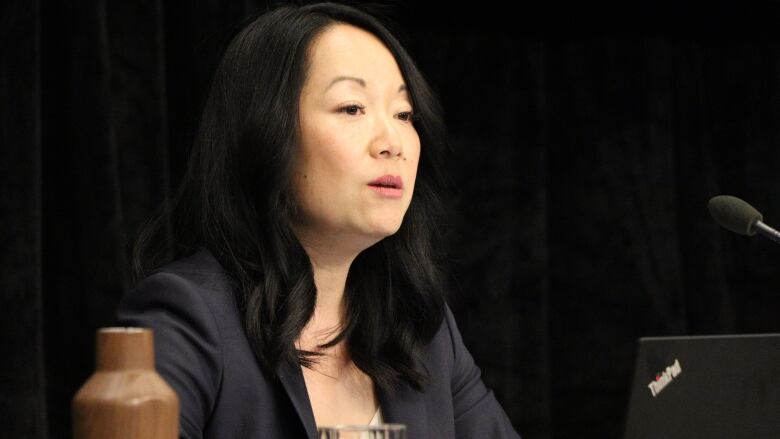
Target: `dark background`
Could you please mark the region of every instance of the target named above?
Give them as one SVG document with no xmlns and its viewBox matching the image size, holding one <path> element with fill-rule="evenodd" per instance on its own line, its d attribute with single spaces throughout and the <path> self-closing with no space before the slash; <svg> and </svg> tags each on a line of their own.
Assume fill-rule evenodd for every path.
<svg viewBox="0 0 780 439">
<path fill-rule="evenodd" d="M 517 3 L 514 10 L 497 1 L 468 4 L 395 1 L 382 11 L 444 102 L 452 147 L 450 201 L 456 210 L 449 242 L 453 286 L 451 302 L 466 343 L 523 438 L 616 438 L 621 435 L 638 336 L 657 335 L 780 332 L 780 248 L 767 241 L 728 234 L 711 221 L 705 206 L 709 197 L 724 193 L 743 197 L 762 211 L 768 224 L 780 224 L 780 9 L 772 2 L 644 2 Z M 69 438 L 69 402 L 92 371 L 95 329 L 111 324 L 118 299 L 130 286 L 129 251 L 138 228 L 180 180 L 211 74 L 238 21 L 268 3 L 166 0 L 120 1 L 13 0 L 1 6 L 0 99 L 0 419 L 4 438 Z"/>
</svg>

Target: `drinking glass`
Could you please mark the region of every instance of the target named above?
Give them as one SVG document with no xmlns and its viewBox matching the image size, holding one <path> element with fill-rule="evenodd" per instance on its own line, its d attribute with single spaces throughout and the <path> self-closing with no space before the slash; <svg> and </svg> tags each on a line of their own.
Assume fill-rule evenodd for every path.
<svg viewBox="0 0 780 439">
<path fill-rule="evenodd" d="M 406 426 L 403 424 L 396 424 L 388 423 L 374 426 L 362 425 L 341 425 L 322 427 L 318 428 L 318 435 L 319 439 L 406 439 Z"/>
</svg>

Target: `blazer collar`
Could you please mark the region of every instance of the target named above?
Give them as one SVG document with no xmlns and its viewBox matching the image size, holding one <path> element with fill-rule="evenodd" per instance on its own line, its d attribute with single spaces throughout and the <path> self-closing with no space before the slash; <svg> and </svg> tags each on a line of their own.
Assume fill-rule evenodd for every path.
<svg viewBox="0 0 780 439">
<path fill-rule="evenodd" d="M 317 439 L 317 428 L 301 367 L 296 364 L 292 364 L 286 361 L 281 361 L 277 367 L 277 375 L 284 389 L 296 410 L 298 417 L 304 428 L 308 439 Z"/>
<path fill-rule="evenodd" d="M 392 395 L 376 388 L 377 395 L 381 408 L 384 423 L 400 423 L 406 425 L 408 438 L 412 439 L 428 437 L 426 405 L 424 403 L 423 394 L 412 389 L 406 385 L 401 385 Z M 277 374 L 283 387 L 294 407 L 307 435 L 307 439 L 317 439 L 317 428 L 301 367 L 300 365 L 281 362 L 277 368 Z"/>
<path fill-rule="evenodd" d="M 384 423 L 398 423 L 406 425 L 407 435 L 408 439 L 428 438 L 428 419 L 426 405 L 424 402 L 424 394 L 416 391 L 405 384 L 398 387 L 392 395 L 377 388 L 377 394 L 381 407 Z"/>
</svg>

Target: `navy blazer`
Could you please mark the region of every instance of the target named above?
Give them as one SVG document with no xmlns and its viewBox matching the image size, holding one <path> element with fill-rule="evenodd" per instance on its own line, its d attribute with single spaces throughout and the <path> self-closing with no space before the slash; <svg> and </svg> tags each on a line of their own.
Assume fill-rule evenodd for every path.
<svg viewBox="0 0 780 439">
<path fill-rule="evenodd" d="M 219 263 L 208 250 L 203 249 L 193 255 L 168 264 L 143 280 L 123 297 L 118 310 L 118 325 L 153 328 L 157 370 L 179 395 L 181 411 L 180 420 L 180 437 L 189 439 L 202 438 L 236 439 L 243 438 L 317 438 L 317 428 L 300 366 L 282 365 L 277 369 L 278 380 L 263 373 L 251 349 L 240 321 L 228 277 Z M 431 378 L 424 392 L 418 392 L 404 385 L 392 395 L 377 390 L 384 422 L 406 424 L 408 439 L 472 438 L 481 439 L 519 438 L 506 414 L 480 377 L 480 370 L 464 345 L 450 309 L 446 307 L 446 316 L 438 332 L 426 348 L 423 359 Z"/>
</svg>

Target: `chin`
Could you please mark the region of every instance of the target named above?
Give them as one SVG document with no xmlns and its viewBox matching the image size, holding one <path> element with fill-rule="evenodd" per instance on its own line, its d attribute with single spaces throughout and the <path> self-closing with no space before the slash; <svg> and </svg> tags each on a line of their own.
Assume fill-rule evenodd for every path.
<svg viewBox="0 0 780 439">
<path fill-rule="evenodd" d="M 383 229 L 375 231 L 374 236 L 375 236 L 381 240 L 381 239 L 394 235 L 400 229 L 397 227 L 393 228 Z"/>
<path fill-rule="evenodd" d="M 373 233 L 371 233 L 381 239 L 394 234 L 397 233 L 401 225 L 401 221 L 396 222 L 381 224 L 376 225 L 373 229 Z"/>
</svg>

